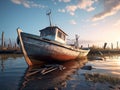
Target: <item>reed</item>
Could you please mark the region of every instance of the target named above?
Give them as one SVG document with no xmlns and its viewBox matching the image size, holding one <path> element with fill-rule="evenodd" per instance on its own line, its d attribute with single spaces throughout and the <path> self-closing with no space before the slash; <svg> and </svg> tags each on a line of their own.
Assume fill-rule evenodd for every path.
<svg viewBox="0 0 120 90">
<path fill-rule="evenodd" d="M 120 78 L 107 75 L 103 74 L 94 73 L 90 74 L 89 73 L 85 73 L 85 76 L 86 80 L 92 81 L 92 82 L 96 83 L 97 82 L 104 83 L 108 83 L 113 85 L 117 85 L 120 84 Z"/>
</svg>

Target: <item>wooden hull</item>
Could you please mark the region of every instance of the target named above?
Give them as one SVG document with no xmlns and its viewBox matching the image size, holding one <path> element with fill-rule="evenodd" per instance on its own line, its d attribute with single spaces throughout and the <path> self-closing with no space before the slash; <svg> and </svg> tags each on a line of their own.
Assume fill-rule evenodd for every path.
<svg viewBox="0 0 120 90">
<path fill-rule="evenodd" d="M 21 32 L 22 31 L 18 30 L 18 34 L 20 42 L 20 45 L 22 49 L 23 53 L 27 63 L 28 63 L 28 65 L 40 64 L 38 63 L 42 60 L 43 61 L 66 61 L 73 60 L 79 58 L 84 57 L 88 54 L 89 50 L 84 50 L 80 49 L 82 50 L 73 49 L 69 46 L 65 45 L 63 45 L 59 43 L 52 41 L 42 39 L 38 36 L 33 35 Z"/>
</svg>

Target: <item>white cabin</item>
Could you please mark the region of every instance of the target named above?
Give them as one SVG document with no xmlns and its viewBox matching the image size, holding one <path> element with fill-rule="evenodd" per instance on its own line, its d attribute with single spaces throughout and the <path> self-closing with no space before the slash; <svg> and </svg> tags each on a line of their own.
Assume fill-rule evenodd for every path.
<svg viewBox="0 0 120 90">
<path fill-rule="evenodd" d="M 65 44 L 66 44 L 66 38 L 67 34 L 61 30 L 61 29 L 56 26 L 49 26 L 51 27 L 47 27 L 41 30 L 40 31 L 40 37 L 44 39 L 55 41 Z"/>
</svg>

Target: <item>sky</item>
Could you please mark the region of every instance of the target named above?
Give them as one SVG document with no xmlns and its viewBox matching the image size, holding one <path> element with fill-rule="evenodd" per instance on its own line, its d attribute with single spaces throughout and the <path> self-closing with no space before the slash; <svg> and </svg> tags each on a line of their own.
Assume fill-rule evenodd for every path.
<svg viewBox="0 0 120 90">
<path fill-rule="evenodd" d="M 111 43 L 120 42 L 120 0 L 0 0 L 0 35 L 3 31 L 5 34 L 5 41 L 9 40 L 9 38 L 15 41 L 17 37 L 17 33 L 16 30 L 18 27 L 22 29 L 25 32 L 33 34 L 39 35 L 39 30 L 40 30 L 48 26 L 49 26 L 49 22 L 48 17 L 46 14 L 50 9 L 51 11 L 51 17 L 52 25 L 57 26 L 60 28 L 69 35 L 67 39 L 73 39 L 75 38 L 75 34 L 79 34 L 81 42 L 87 43 L 94 42 L 94 43 L 101 42 L 107 42 Z"/>
</svg>

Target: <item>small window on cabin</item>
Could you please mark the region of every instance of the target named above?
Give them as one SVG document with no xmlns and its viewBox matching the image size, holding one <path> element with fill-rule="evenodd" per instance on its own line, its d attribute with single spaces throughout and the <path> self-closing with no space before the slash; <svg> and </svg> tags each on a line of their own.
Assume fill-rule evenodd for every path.
<svg viewBox="0 0 120 90">
<path fill-rule="evenodd" d="M 47 30 L 41 31 L 41 36 L 46 36 L 51 35 L 55 35 L 55 31 L 51 29 L 52 30 Z"/>
<path fill-rule="evenodd" d="M 62 34 L 59 30 L 58 32 L 58 37 L 61 38 L 62 38 Z"/>
<path fill-rule="evenodd" d="M 55 30 L 50 29 L 52 30 L 50 30 L 50 35 L 55 35 Z"/>
<path fill-rule="evenodd" d="M 46 36 L 46 33 L 42 31 L 41 34 L 41 36 Z"/>
<path fill-rule="evenodd" d="M 63 33 L 63 40 L 65 40 L 65 35 Z"/>
<path fill-rule="evenodd" d="M 58 37 L 64 40 L 65 40 L 65 36 L 64 33 L 63 33 L 59 31 L 58 32 Z"/>
</svg>

